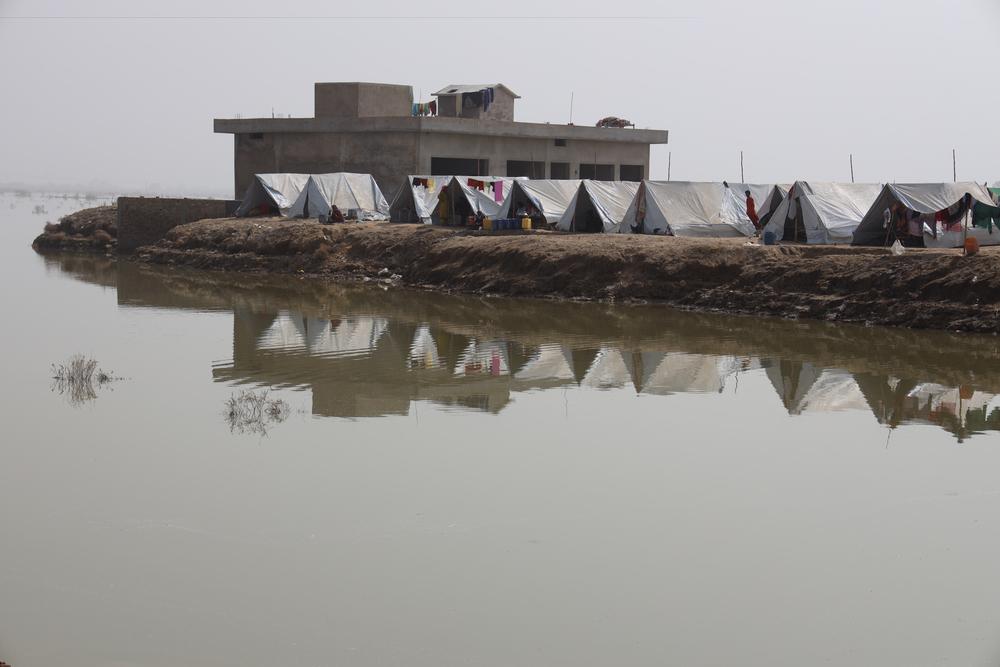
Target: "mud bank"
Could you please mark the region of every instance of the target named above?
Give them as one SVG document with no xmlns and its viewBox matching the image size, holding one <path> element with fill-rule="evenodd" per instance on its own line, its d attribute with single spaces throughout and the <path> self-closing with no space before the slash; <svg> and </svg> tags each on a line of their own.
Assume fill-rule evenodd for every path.
<svg viewBox="0 0 1000 667">
<path fill-rule="evenodd" d="M 659 302 L 689 309 L 873 324 L 995 333 L 1000 332 L 1000 249 L 989 249 L 973 257 L 964 257 L 957 251 L 911 251 L 899 258 L 880 248 L 761 246 L 738 240 L 712 240 L 654 237 L 528 233 L 486 234 L 419 225 L 374 223 L 322 226 L 313 221 L 291 221 L 280 219 L 224 219 L 201 221 L 173 228 L 158 245 L 141 248 L 136 257 L 143 261 L 225 271 L 300 273 L 336 280 L 374 281 L 439 290 L 496 295 L 639 302 Z"/>
<path fill-rule="evenodd" d="M 62 217 L 57 224 L 46 224 L 44 230 L 33 242 L 32 247 L 39 251 L 69 251 L 107 253 L 115 250 L 117 243 L 117 205 L 87 208 Z"/>
</svg>

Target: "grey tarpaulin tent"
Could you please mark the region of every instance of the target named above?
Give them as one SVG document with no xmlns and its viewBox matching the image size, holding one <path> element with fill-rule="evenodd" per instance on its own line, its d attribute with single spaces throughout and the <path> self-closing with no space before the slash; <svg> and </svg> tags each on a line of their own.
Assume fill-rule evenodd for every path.
<svg viewBox="0 0 1000 667">
<path fill-rule="evenodd" d="M 410 223 L 430 223 L 433 212 L 437 204 L 440 189 L 450 181 L 451 176 L 415 175 L 408 175 L 397 191 L 389 207 L 389 214 L 391 222 Z"/>
<path fill-rule="evenodd" d="M 358 219 L 367 220 L 388 219 L 389 206 L 373 177 L 369 174 L 339 172 L 311 176 L 297 199 L 287 213 L 292 217 L 312 217 L 329 216 L 334 205 L 346 217 L 354 210 Z"/>
<path fill-rule="evenodd" d="M 946 217 L 960 218 L 967 208 L 963 203 L 967 194 L 972 200 L 992 207 L 993 203 L 988 191 L 981 184 L 969 182 L 961 183 L 891 184 L 885 185 L 853 234 L 853 245 L 890 245 L 895 239 L 900 214 L 911 220 L 916 214 L 915 222 L 922 227 L 925 245 L 936 247 L 958 247 L 962 245 L 965 233 L 964 224 L 953 226 L 951 230 L 943 223 L 935 222 L 935 213 L 944 212 Z M 980 244 L 1000 244 L 1000 230 L 994 229 L 991 235 L 987 229 L 975 228 L 970 225 L 967 234 L 977 238 Z M 886 225 L 887 211 L 891 221 Z"/>
<path fill-rule="evenodd" d="M 639 186 L 639 182 L 621 181 L 598 181 L 589 179 L 581 182 L 557 225 L 557 229 L 564 231 L 591 232 L 616 232 Z"/>
<path fill-rule="evenodd" d="M 305 174 L 283 173 L 274 174 L 255 174 L 253 180 L 235 213 L 239 217 L 257 214 L 275 214 L 286 215 L 302 191 L 308 181 L 309 175 Z"/>
<path fill-rule="evenodd" d="M 808 242 L 814 244 L 850 243 L 854 231 L 879 194 L 882 185 L 876 184 L 818 182 L 797 181 L 791 188 L 788 194 L 772 215 L 764 228 L 764 232 L 771 232 L 776 240 Z"/>
<path fill-rule="evenodd" d="M 746 212 L 745 187 L 741 184 L 732 184 L 729 188 L 723 183 L 703 182 L 643 181 L 629 207 L 619 228 L 620 233 L 662 234 L 693 237 L 749 237 L 755 233 L 755 229 Z"/>
<path fill-rule="evenodd" d="M 564 180 L 548 179 L 529 180 L 523 179 L 513 184 L 501 207 L 499 217 L 514 217 L 521 206 L 527 210 L 534 209 L 550 226 L 558 223 L 577 190 L 581 181 L 577 179 Z"/>
<path fill-rule="evenodd" d="M 756 193 L 752 191 L 755 201 L 760 223 L 762 225 L 766 225 L 777 209 L 788 195 L 791 185 L 789 184 L 777 184 L 770 187 L 763 200 L 759 200 Z"/>
<path fill-rule="evenodd" d="M 503 202 L 510 192 L 511 184 L 515 179 L 508 177 L 484 176 L 451 176 L 447 183 L 440 186 L 436 204 L 431 213 L 432 222 L 436 224 L 463 225 L 467 216 L 473 216 L 480 211 L 486 216 L 493 218 L 499 217 Z M 485 187 L 481 190 L 470 185 L 470 181 L 483 183 Z M 495 183 L 500 189 L 499 194 L 494 190 Z"/>
</svg>

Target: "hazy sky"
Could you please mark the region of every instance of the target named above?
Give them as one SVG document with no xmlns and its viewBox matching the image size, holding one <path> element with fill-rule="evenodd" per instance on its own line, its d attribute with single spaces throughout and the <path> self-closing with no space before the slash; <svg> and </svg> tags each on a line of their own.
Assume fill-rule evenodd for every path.
<svg viewBox="0 0 1000 667">
<path fill-rule="evenodd" d="M 653 147 L 651 178 L 666 178 L 669 150 L 674 180 L 739 180 L 739 151 L 744 150 L 747 181 L 850 180 L 848 154 L 854 152 L 856 181 L 939 181 L 952 179 L 951 150 L 957 148 L 959 180 L 1000 180 L 1000 0 L 716 0 L 609 3 L 605 0 L 460 2 L 368 0 L 362 3 L 273 1 L 75 2 L 0 0 L 0 182 L 105 184 L 114 188 L 231 194 L 232 136 L 212 134 L 213 117 L 283 114 L 312 116 L 314 81 L 356 80 L 410 84 L 424 96 L 450 83 L 505 83 L 523 97 L 516 105 L 516 121 L 567 122 L 572 91 L 576 124 L 591 124 L 604 115 L 624 116 L 642 127 L 670 129 L 670 145 Z M 609 7 L 628 13 L 617 18 Z"/>
</svg>

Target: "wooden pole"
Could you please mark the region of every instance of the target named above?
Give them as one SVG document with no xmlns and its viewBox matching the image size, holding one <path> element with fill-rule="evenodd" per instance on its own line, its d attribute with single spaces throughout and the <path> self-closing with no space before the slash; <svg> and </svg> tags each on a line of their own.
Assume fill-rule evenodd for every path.
<svg viewBox="0 0 1000 667">
<path fill-rule="evenodd" d="M 672 152 L 668 152 L 668 168 L 667 181 L 669 182 L 671 179 L 671 168 L 672 156 Z"/>
<path fill-rule="evenodd" d="M 745 183 L 744 170 L 743 151 L 740 151 L 740 159 L 741 179 L 741 183 Z"/>
<path fill-rule="evenodd" d="M 854 171 L 853 164 L 853 154 L 850 154 L 850 164 L 851 182 L 854 183 L 855 181 Z"/>
<path fill-rule="evenodd" d="M 957 166 L 956 151 L 957 150 L 953 149 L 953 182 L 957 182 Z"/>
</svg>

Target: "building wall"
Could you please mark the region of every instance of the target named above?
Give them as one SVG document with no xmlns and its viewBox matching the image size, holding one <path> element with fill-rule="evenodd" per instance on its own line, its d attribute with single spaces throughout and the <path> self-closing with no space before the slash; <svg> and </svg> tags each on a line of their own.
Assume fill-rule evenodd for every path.
<svg viewBox="0 0 1000 667">
<path fill-rule="evenodd" d="M 118 253 L 129 253 L 141 246 L 153 244 L 163 238 L 170 229 L 178 225 L 202 219 L 227 217 L 232 215 L 239 203 L 234 200 L 200 199 L 187 199 L 131 197 L 119 197 L 117 201 L 118 221 Z"/>
<path fill-rule="evenodd" d="M 565 146 L 556 146 L 553 138 L 520 138 L 434 133 L 423 133 L 421 137 L 416 169 L 409 173 L 430 173 L 432 157 L 488 159 L 490 175 L 507 175 L 507 160 L 545 162 L 545 177 L 549 178 L 551 162 L 569 163 L 569 179 L 579 178 L 579 164 L 614 164 L 615 181 L 620 179 L 620 165 L 642 165 L 644 176 L 648 178 L 649 170 L 649 144 L 566 139 Z"/>
<path fill-rule="evenodd" d="M 338 82 L 314 84 L 314 115 L 318 118 L 345 118 L 410 116 L 413 99 L 412 86 L 358 82 Z"/>
<path fill-rule="evenodd" d="M 416 133 L 394 132 L 337 133 L 265 133 L 258 139 L 249 134 L 236 134 L 236 196 L 241 197 L 251 183 L 254 173 L 303 173 L 312 174 L 338 172 L 371 173 L 389 201 L 407 174 L 418 173 L 416 159 L 418 144 Z"/>
</svg>

